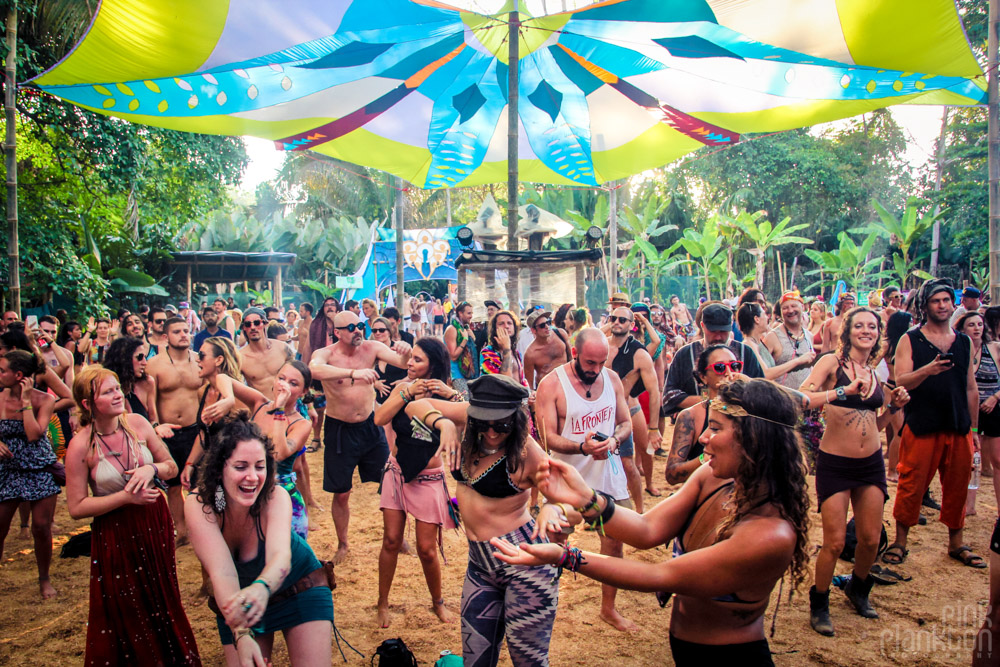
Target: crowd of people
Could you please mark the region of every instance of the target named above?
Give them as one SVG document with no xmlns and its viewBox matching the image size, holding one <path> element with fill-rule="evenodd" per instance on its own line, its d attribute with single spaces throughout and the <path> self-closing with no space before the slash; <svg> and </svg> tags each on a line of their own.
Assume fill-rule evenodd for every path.
<svg viewBox="0 0 1000 667">
<path fill-rule="evenodd" d="M 63 484 L 70 517 L 93 519 L 87 664 L 200 664 L 198 648 L 178 590 L 175 549 L 190 542 L 202 565 L 203 587 L 229 665 L 265 665 L 279 630 L 295 665 L 331 664 L 333 566 L 351 556 L 351 494 L 356 483 L 379 483 L 382 528 L 375 624 L 391 627 L 389 599 L 410 519 L 432 610 L 443 624 L 459 621 L 465 665 L 496 665 L 505 640 L 514 665 L 547 665 L 563 570 L 601 581 L 600 619 L 621 632 L 638 627 L 615 607 L 619 588 L 653 592 L 663 606 L 673 599 L 668 642 L 677 665 L 728 659 L 751 665 L 773 664 L 762 620 L 773 590 L 789 574 L 793 589 L 809 581 L 810 627 L 821 635 L 835 635 L 829 597 L 849 529 L 857 541 L 852 573 L 836 581 L 859 616 L 879 618 L 872 592 L 878 559 L 893 567 L 907 561 L 910 530 L 926 520 L 922 507 L 937 507 L 948 530 L 946 553 L 963 567 L 986 568 L 986 561 L 963 539 L 964 518 L 973 512 L 980 473 L 1000 490 L 1000 307 L 985 307 L 975 287 L 957 293 L 947 280 L 930 280 L 907 294 L 892 286 L 868 296 L 868 306 L 846 291 L 831 305 L 787 291 L 772 304 L 754 287 L 729 301 L 702 301 L 694 313 L 675 295 L 665 305 L 615 292 L 601 315 L 571 304 L 505 308 L 501 302 L 407 297 L 398 308 L 369 300 L 240 309 L 223 297 L 195 308 L 152 305 L 81 323 L 62 314 L 22 320 L 4 312 L 0 345 L 0 550 L 16 515 L 33 540 L 41 597 L 58 595 L 50 577 L 53 515 Z M 309 509 L 319 509 L 305 452 L 320 451 L 337 543 L 333 554 L 317 554 L 309 544 Z M 468 540 L 468 562 L 460 601 L 444 598 L 440 558 L 443 530 L 461 527 Z M 623 558 L 623 545 L 647 549 L 672 542 L 672 558 L 650 563 Z M 894 484 L 894 539 L 879 549 L 889 484 Z M 571 536 L 584 527 L 598 532 L 601 553 L 580 551 Z M 810 508 L 819 511 L 823 544 L 814 558 L 808 536 Z M 653 479 L 654 457 L 666 458 L 666 479 Z M 940 504 L 928 492 L 935 471 L 941 478 Z M 1000 522 L 990 548 L 1000 556 Z M 809 475 L 815 475 L 815 505 L 809 491 Z"/>
</svg>

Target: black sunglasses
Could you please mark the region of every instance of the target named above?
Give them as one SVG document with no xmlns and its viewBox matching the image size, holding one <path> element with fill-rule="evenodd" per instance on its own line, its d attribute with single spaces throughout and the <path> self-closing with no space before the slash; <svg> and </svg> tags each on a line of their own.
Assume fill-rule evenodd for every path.
<svg viewBox="0 0 1000 667">
<path fill-rule="evenodd" d="M 509 433 L 513 430 L 515 423 L 515 413 L 500 421 L 493 421 L 481 420 L 470 417 L 468 420 L 469 424 L 473 429 L 485 432 L 487 430 L 491 428 L 498 434 L 505 434 Z"/>
<path fill-rule="evenodd" d="M 154 319 L 153 322 L 155 324 L 164 324 L 166 321 L 166 319 Z"/>
<path fill-rule="evenodd" d="M 146 358 L 145 354 L 140 352 L 136 354 L 134 358 L 138 361 L 142 360 Z"/>
<path fill-rule="evenodd" d="M 242 324 L 243 328 L 247 328 L 259 326 L 263 326 L 264 324 L 263 320 L 258 319 L 252 321 L 244 320 Z"/>
<path fill-rule="evenodd" d="M 711 365 L 712 370 L 719 375 L 725 375 L 727 367 L 735 373 L 740 373 L 743 368 L 743 363 L 738 360 L 733 360 L 728 362 L 717 362 Z"/>
<path fill-rule="evenodd" d="M 612 323 L 620 323 L 624 324 L 627 323 L 631 323 L 633 320 L 630 318 L 622 316 L 621 317 L 617 316 L 609 316 L 608 320 Z"/>
<path fill-rule="evenodd" d="M 365 323 L 352 323 L 345 326 L 337 327 L 333 327 L 337 330 L 346 330 L 350 333 L 354 333 L 357 329 L 358 330 L 364 331 L 365 327 Z"/>
<path fill-rule="evenodd" d="M 547 328 L 552 324 L 548 321 L 544 321 L 542 322 L 538 322 L 532 327 L 535 329 L 542 329 Z"/>
<path fill-rule="evenodd" d="M 377 333 L 381 334 L 382 333 L 386 333 L 390 330 L 384 327 L 378 327 L 376 328 L 372 328 L 371 330 L 373 334 Z"/>
</svg>

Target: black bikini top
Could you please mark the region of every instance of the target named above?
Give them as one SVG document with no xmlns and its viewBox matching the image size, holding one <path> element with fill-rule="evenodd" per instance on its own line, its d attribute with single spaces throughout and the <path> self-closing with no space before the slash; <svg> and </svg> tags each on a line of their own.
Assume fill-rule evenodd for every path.
<svg viewBox="0 0 1000 667">
<path fill-rule="evenodd" d="M 844 408 L 868 410 L 875 411 L 882 407 L 884 400 L 883 390 L 879 381 L 872 375 L 872 381 L 875 382 L 875 388 L 872 394 L 867 398 L 863 398 L 859 395 L 850 395 L 843 399 L 835 399 L 828 404 Z M 836 377 L 837 386 L 846 386 L 852 382 L 841 365 L 837 368 Z"/>
<path fill-rule="evenodd" d="M 482 496 L 490 498 L 504 498 L 516 495 L 524 491 L 511 480 L 506 464 L 506 455 L 503 455 L 475 479 L 469 480 L 466 476 L 464 459 L 458 470 L 452 470 L 452 476 L 457 482 L 466 484 Z"/>
</svg>

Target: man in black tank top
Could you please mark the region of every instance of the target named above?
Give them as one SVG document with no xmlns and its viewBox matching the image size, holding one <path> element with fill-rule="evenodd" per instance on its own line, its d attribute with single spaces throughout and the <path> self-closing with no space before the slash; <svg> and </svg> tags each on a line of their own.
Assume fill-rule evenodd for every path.
<svg viewBox="0 0 1000 667">
<path fill-rule="evenodd" d="M 968 337 L 951 329 L 949 319 L 954 309 L 954 291 L 948 280 L 925 281 L 917 298 L 924 325 L 910 331 L 900 339 L 895 356 L 896 382 L 911 393 L 911 401 L 904 407 L 905 421 L 900 446 L 899 479 L 893 512 L 896 523 L 896 538 L 882 558 L 889 564 L 905 561 L 908 530 L 918 521 L 921 502 L 935 471 L 939 472 L 942 489 L 940 521 L 949 528 L 948 554 L 970 567 L 984 568 L 987 564 L 963 543 L 966 495 L 971 474 L 973 451 L 979 451 L 979 438 L 977 433 L 978 391 L 970 361 L 971 343 Z"/>
</svg>

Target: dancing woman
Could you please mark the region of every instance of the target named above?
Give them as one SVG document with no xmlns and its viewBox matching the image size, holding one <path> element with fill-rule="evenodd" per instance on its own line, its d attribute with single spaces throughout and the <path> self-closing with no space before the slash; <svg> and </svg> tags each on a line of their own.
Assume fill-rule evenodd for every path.
<svg viewBox="0 0 1000 667">
<path fill-rule="evenodd" d="M 199 489 L 185 500 L 185 514 L 194 551 L 209 574 L 215 596 L 208 603 L 216 612 L 217 625 L 228 665 L 264 665 L 271 657 L 275 631 L 283 631 L 291 665 L 330 665 L 333 606 L 328 576 L 306 542 L 291 530 L 291 501 L 283 488 L 274 486 L 275 460 L 271 440 L 243 415 L 225 424 L 203 458 L 198 473 Z"/>
<path fill-rule="evenodd" d="M 52 552 L 52 538 L 51 529 L 59 487 L 48 467 L 57 461 L 46 430 L 53 413 L 55 401 L 48 393 L 34 389 L 34 377 L 48 370 L 42 358 L 24 350 L 11 350 L 0 356 L 0 555 L 13 517 L 20 503 L 29 503 L 31 515 L 31 528 L 42 599 L 55 597 L 56 591 L 48 578 Z"/>
<path fill-rule="evenodd" d="M 777 381 L 788 373 L 809 365 L 813 359 L 812 355 L 793 355 L 792 358 L 779 365 L 775 361 L 773 354 L 762 340 L 770 331 L 767 312 L 761 305 L 752 301 L 742 304 L 737 312 L 737 322 L 743 337 L 743 342 L 750 346 L 755 352 L 766 379 Z"/>
<path fill-rule="evenodd" d="M 516 343 L 519 324 L 516 315 L 508 310 L 499 310 L 487 324 L 487 343 L 480 352 L 481 364 L 481 373 L 486 374 L 504 374 L 523 385 L 528 386 L 524 373 L 524 364 L 521 354 L 517 349 Z"/>
<path fill-rule="evenodd" d="M 825 409 L 826 427 L 816 459 L 816 480 L 817 500 L 823 523 L 823 544 L 815 565 L 815 584 L 810 591 L 810 623 L 815 632 L 833 637 L 834 631 L 829 611 L 829 589 L 837 560 L 844 549 L 848 506 L 853 506 L 857 540 L 853 575 L 844 591 L 857 613 L 867 618 L 879 618 L 869 601 L 873 580 L 869 571 L 875 561 L 881 533 L 883 506 L 888 497 L 880 434 L 891 414 L 899 411 L 910 398 L 903 386 L 884 393 L 873 369 L 880 358 L 883 320 L 877 313 L 867 307 L 858 307 L 846 312 L 836 353 L 822 357 L 802 386 L 809 396 L 822 391 L 830 400 Z"/>
<path fill-rule="evenodd" d="M 91 364 L 74 380 L 74 398 L 80 412 L 81 429 L 69 442 L 66 459 L 67 503 L 70 516 L 76 520 L 93 517 L 91 543 L 90 606 L 87 630 L 85 664 L 201 665 L 196 642 L 182 605 L 176 571 L 173 523 L 165 497 L 155 482 L 177 476 L 177 468 L 166 447 L 149 422 L 139 414 L 126 412 L 126 401 L 114 372 Z"/>
<path fill-rule="evenodd" d="M 490 541 L 496 550 L 492 557 L 514 565 L 553 564 L 621 588 L 645 591 L 672 591 L 676 596 L 670 623 L 670 646 L 677 666 L 714 664 L 773 665 L 762 621 L 773 588 L 790 568 L 794 588 L 808 575 L 808 492 L 801 446 L 795 427 L 798 415 L 794 399 L 770 381 L 737 380 L 721 387 L 710 405 L 708 430 L 700 437 L 710 461 L 692 474 L 681 490 L 642 515 L 617 506 L 609 497 L 593 491 L 574 468 L 558 460 L 544 460 L 537 476 L 539 489 L 550 501 L 568 503 L 611 536 L 639 548 L 653 548 L 675 538 L 675 558 L 653 563 L 610 557 L 559 544 L 515 544 L 499 537 Z"/>
<path fill-rule="evenodd" d="M 972 344 L 972 366 L 975 376 L 978 390 L 979 414 L 977 425 L 981 441 L 982 457 L 984 463 L 983 470 L 992 470 L 992 479 L 996 497 L 1000 498 L 1000 449 L 1000 412 L 997 408 L 1000 393 L 1000 342 L 992 341 L 992 337 L 985 329 L 985 319 L 977 310 L 966 313 L 955 322 L 955 330 L 970 337 Z M 976 489 L 969 489 L 966 515 L 975 514 Z"/>
<path fill-rule="evenodd" d="M 457 527 L 449 512 L 450 502 L 440 452 L 442 439 L 456 440 L 455 423 L 464 424 L 466 403 L 454 402 L 462 396 L 449 385 L 451 364 L 447 349 L 438 338 L 424 337 L 416 341 L 407 365 L 407 382 L 399 384 L 375 411 L 375 424 L 391 426 L 395 436 L 382 477 L 380 506 L 383 516 L 383 539 L 379 559 L 379 594 L 376 619 L 381 628 L 388 627 L 390 622 L 388 598 L 403 542 L 407 513 L 416 520 L 416 548 L 431 596 L 434 612 L 442 622 L 452 622 L 455 618 L 444 602 L 441 586 L 441 570 L 438 554 L 443 527 Z M 435 414 L 444 416 L 439 428 L 429 427 Z M 414 421 L 427 423 L 424 429 Z"/>
</svg>

